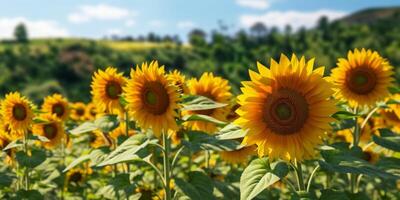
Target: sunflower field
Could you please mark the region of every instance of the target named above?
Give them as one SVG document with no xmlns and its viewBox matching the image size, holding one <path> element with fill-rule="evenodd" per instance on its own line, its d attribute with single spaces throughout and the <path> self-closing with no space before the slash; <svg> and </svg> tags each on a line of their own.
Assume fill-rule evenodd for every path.
<svg viewBox="0 0 400 200">
<path fill-rule="evenodd" d="M 1 101 L 0 146 L 3 152 L 0 168 L 0 199 L 158 199 L 162 200 L 183 199 L 203 200 L 220 199 L 238 199 L 242 200 L 263 199 L 400 199 L 400 89 L 395 82 L 395 71 L 389 60 L 383 57 L 377 51 L 362 48 L 349 50 L 346 56 L 337 59 L 337 66 L 332 69 L 328 77 L 326 67 L 314 65 L 315 59 L 281 54 L 278 60 L 271 59 L 267 65 L 256 62 L 256 71 L 248 70 L 249 80 L 241 80 L 240 93 L 234 95 L 229 81 L 211 72 L 204 72 L 198 77 L 190 77 L 177 70 L 167 71 L 165 67 L 157 61 L 145 62 L 130 69 L 130 74 L 125 74 L 113 67 L 97 70 L 92 76 L 90 87 L 91 103 L 70 101 L 63 95 L 56 93 L 44 97 L 42 105 L 37 105 L 19 92 L 9 92 Z"/>
</svg>

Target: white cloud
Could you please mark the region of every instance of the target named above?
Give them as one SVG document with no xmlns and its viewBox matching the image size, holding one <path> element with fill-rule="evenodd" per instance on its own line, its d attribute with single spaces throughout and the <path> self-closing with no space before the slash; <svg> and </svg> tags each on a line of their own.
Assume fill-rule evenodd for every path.
<svg viewBox="0 0 400 200">
<path fill-rule="evenodd" d="M 182 21 L 177 23 L 177 27 L 180 29 L 190 29 L 195 27 L 196 26 L 194 22 L 190 21 Z"/>
<path fill-rule="evenodd" d="M 236 4 L 240 5 L 238 6 L 248 7 L 254 9 L 259 9 L 261 10 L 269 8 L 271 5 L 271 4 L 270 0 L 236 0 Z"/>
<path fill-rule="evenodd" d="M 344 16 L 348 13 L 342 11 L 328 10 L 319 10 L 317 11 L 306 12 L 298 11 L 269 11 L 264 14 L 260 15 L 242 15 L 240 18 L 240 24 L 245 27 L 250 27 L 257 22 L 261 22 L 268 26 L 275 26 L 279 28 L 283 28 L 287 25 L 291 25 L 292 28 L 296 30 L 300 28 L 300 27 L 304 27 L 309 28 L 315 26 L 318 21 L 322 16 L 326 16 L 330 20 L 339 18 Z"/>
<path fill-rule="evenodd" d="M 13 37 L 14 30 L 17 25 L 21 23 L 25 24 L 27 28 L 28 33 L 28 37 L 33 38 L 43 38 L 60 37 L 64 37 L 69 36 L 68 30 L 59 25 L 57 22 L 50 20 L 29 20 L 23 17 L 17 17 L 15 18 L 0 18 L 0 38 L 9 39 Z"/>
<path fill-rule="evenodd" d="M 130 19 L 126 21 L 125 22 L 125 26 L 128 27 L 133 27 L 136 23 L 136 21 L 131 19 Z"/>
<path fill-rule="evenodd" d="M 97 5 L 83 5 L 79 7 L 77 11 L 72 13 L 68 16 L 68 20 L 73 23 L 82 23 L 89 22 L 93 20 L 118 20 L 126 18 L 130 16 L 136 15 L 136 13 L 124 8 L 117 7 L 105 4 L 99 4 Z"/>
<path fill-rule="evenodd" d="M 110 29 L 108 30 L 107 30 L 106 34 L 109 35 L 120 35 L 124 32 L 120 29 Z"/>
<path fill-rule="evenodd" d="M 156 28 L 160 28 L 165 26 L 165 22 L 160 20 L 153 20 L 149 22 L 149 25 L 152 27 Z"/>
</svg>

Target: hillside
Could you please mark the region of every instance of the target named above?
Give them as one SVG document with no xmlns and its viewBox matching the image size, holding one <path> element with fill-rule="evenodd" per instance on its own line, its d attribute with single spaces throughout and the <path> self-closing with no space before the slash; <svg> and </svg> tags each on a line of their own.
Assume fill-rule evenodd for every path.
<svg viewBox="0 0 400 200">
<path fill-rule="evenodd" d="M 339 20 L 348 24 L 369 24 L 378 22 L 383 20 L 388 21 L 386 20 L 391 20 L 395 21 L 400 22 L 400 7 L 392 7 L 388 8 L 372 8 L 361 10 L 352 14 L 349 15 Z"/>
</svg>

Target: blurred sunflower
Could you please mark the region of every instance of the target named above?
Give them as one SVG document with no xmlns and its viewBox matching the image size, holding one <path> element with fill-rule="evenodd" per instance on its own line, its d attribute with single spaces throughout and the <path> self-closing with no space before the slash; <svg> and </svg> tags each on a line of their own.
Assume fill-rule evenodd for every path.
<svg viewBox="0 0 400 200">
<path fill-rule="evenodd" d="M 12 138 L 11 138 L 6 134 L 5 134 L 2 132 L 0 132 L 0 150 L 3 150 L 8 145 L 12 142 Z M 5 151 L 6 155 L 6 159 L 3 161 L 8 165 L 13 165 L 14 163 L 14 157 L 15 149 L 13 148 Z"/>
<path fill-rule="evenodd" d="M 238 102 L 241 106 L 237 111 L 239 118 L 234 122 L 244 129 L 248 131 L 242 143 L 248 146 L 256 144 L 259 156 L 268 156 L 273 159 L 280 158 L 287 160 L 300 160 L 310 158 L 314 155 L 315 146 L 321 143 L 326 131 L 331 129 L 329 123 L 335 120 L 329 116 L 336 112 L 335 101 L 328 98 L 334 93 L 331 89 L 331 84 L 323 78 L 324 70 L 324 66 L 313 71 L 314 59 L 307 61 L 302 56 L 300 60 L 293 54 L 291 60 L 282 54 L 278 63 L 272 59 L 270 70 L 258 62 L 257 66 L 259 73 L 249 70 L 251 81 L 242 82 L 243 86 L 241 89 L 243 93 L 238 98 Z"/>
<path fill-rule="evenodd" d="M 387 108 L 382 109 L 377 112 L 382 116 L 382 120 L 378 122 L 380 122 L 382 126 L 383 127 L 388 127 L 392 128 L 394 132 L 400 133 L 400 104 L 389 104 Z M 389 101 L 391 99 L 396 101 L 400 101 L 400 94 L 395 94 L 386 99 L 386 101 Z"/>
<path fill-rule="evenodd" d="M 119 136 L 126 136 L 126 124 L 125 122 L 121 122 L 119 125 L 119 126 L 109 133 L 109 135 L 112 139 L 117 140 Z M 129 129 L 128 134 L 128 136 L 131 136 L 135 134 L 135 131 L 133 129 Z"/>
<path fill-rule="evenodd" d="M 117 69 L 112 67 L 108 67 L 105 71 L 99 70 L 94 73 L 93 79 L 91 85 L 91 89 L 92 89 L 91 93 L 93 96 L 93 101 L 97 108 L 101 112 L 105 112 L 113 114 L 123 114 L 123 109 L 120 103 L 119 98 L 123 91 L 122 89 L 126 82 L 126 78 L 123 75 L 123 73 L 118 73 Z"/>
<path fill-rule="evenodd" d="M 1 113 L 3 122 L 8 125 L 9 129 L 15 133 L 20 138 L 30 127 L 32 123 L 34 115 L 33 110 L 33 105 L 26 97 L 22 96 L 17 92 L 14 92 L 7 94 L 1 106 Z"/>
<path fill-rule="evenodd" d="M 192 78 L 188 83 L 190 94 L 204 96 L 216 102 L 229 104 L 232 97 L 232 95 L 230 91 L 231 87 L 229 85 L 228 81 L 220 77 L 215 76 L 211 73 L 203 73 L 199 80 Z M 206 115 L 214 118 L 221 121 L 226 121 L 226 118 L 229 113 L 229 105 L 224 107 L 218 108 L 205 110 L 189 111 L 183 111 L 181 115 L 188 115 L 197 114 Z M 185 122 L 185 125 L 193 130 L 198 130 L 206 132 L 210 134 L 214 133 L 217 129 L 217 126 L 213 123 L 201 121 L 192 121 L 188 122 Z"/>
<path fill-rule="evenodd" d="M 167 74 L 168 78 L 171 82 L 173 84 L 179 88 L 179 92 L 182 94 L 189 94 L 189 89 L 186 83 L 186 78 L 185 76 L 181 74 L 181 72 L 175 69 Z"/>
<path fill-rule="evenodd" d="M 50 141 L 46 142 L 42 142 L 42 144 L 45 148 L 50 149 L 54 148 L 55 147 L 62 142 L 62 139 L 66 137 L 65 136 L 64 128 L 61 121 L 57 116 L 56 114 L 44 114 L 39 117 L 39 118 L 44 121 L 46 122 L 42 123 L 38 123 L 34 124 L 32 130 L 33 134 L 43 136 L 45 137 Z"/>
<path fill-rule="evenodd" d="M 50 96 L 48 96 L 46 97 L 42 106 L 42 110 L 45 112 L 52 114 L 56 114 L 56 116 L 60 119 L 64 121 L 65 120 L 69 117 L 69 110 L 68 101 L 66 98 L 59 94 L 54 94 Z"/>
<path fill-rule="evenodd" d="M 181 141 L 184 137 L 184 133 L 185 131 L 181 129 L 180 129 L 176 131 L 169 131 L 169 135 L 171 135 L 171 140 L 173 144 L 177 145 L 181 143 Z"/>
<path fill-rule="evenodd" d="M 101 131 L 97 130 L 94 131 L 89 133 L 89 143 L 92 148 L 99 148 L 105 146 L 110 146 L 111 144 L 111 140 L 108 135 L 103 134 Z"/>
<path fill-rule="evenodd" d="M 331 80 L 334 84 L 335 88 L 334 87 L 335 92 L 334 96 L 338 99 L 343 100 L 347 100 L 352 107 L 361 106 L 369 106 L 373 105 L 378 101 L 382 100 L 389 95 L 388 87 L 389 87 L 394 79 L 391 77 L 393 73 L 392 67 L 387 60 L 383 58 L 375 51 L 362 49 L 361 52 L 356 48 L 353 52 L 351 51 L 348 52 L 347 59 L 341 57 L 338 61 L 338 67 L 332 70 Z"/>
<path fill-rule="evenodd" d="M 246 146 L 241 148 L 237 150 L 231 151 L 224 151 L 220 152 L 221 159 L 231 164 L 246 164 L 251 156 L 256 154 L 257 147 L 254 145 L 250 146 Z"/>
<path fill-rule="evenodd" d="M 85 175 L 85 171 L 83 169 L 75 168 L 68 171 L 66 177 L 68 183 L 73 183 L 77 184 L 85 182 L 84 181 Z"/>
<path fill-rule="evenodd" d="M 131 78 L 124 88 L 125 95 L 127 103 L 127 107 L 130 112 L 132 117 L 142 129 L 146 129 L 151 128 L 156 136 L 160 136 L 162 131 L 175 130 L 178 128 L 175 119 L 178 115 L 176 110 L 178 109 L 179 94 L 178 90 L 167 78 L 165 74 L 164 66 L 159 67 L 158 62 L 154 61 L 149 64 L 143 63 L 141 67 L 137 66 L 135 70 L 131 70 L 130 76 Z"/>
<path fill-rule="evenodd" d="M 85 110 L 85 118 L 88 120 L 95 120 L 97 115 L 101 113 L 98 112 L 98 110 L 95 104 L 91 102 L 92 103 L 87 104 Z"/>
<path fill-rule="evenodd" d="M 374 132 L 373 125 L 371 122 L 371 120 L 369 120 L 362 129 L 360 135 L 360 143 L 363 144 L 367 144 L 371 141 L 372 135 Z M 343 129 L 336 132 L 338 138 L 343 138 L 345 142 L 349 143 L 353 143 L 353 133 L 352 129 Z M 358 118 L 357 120 L 359 128 L 361 126 L 364 120 L 363 118 Z"/>
<path fill-rule="evenodd" d="M 367 161 L 372 164 L 376 164 L 380 157 L 379 153 L 375 150 L 374 145 L 368 145 L 370 146 L 366 146 L 363 148 L 363 152 L 364 156 L 363 159 Z"/>
<path fill-rule="evenodd" d="M 80 102 L 75 102 L 77 103 L 73 103 L 71 106 L 70 118 L 73 120 L 78 121 L 84 121 L 86 119 L 85 115 L 86 105 L 84 103 Z"/>
</svg>

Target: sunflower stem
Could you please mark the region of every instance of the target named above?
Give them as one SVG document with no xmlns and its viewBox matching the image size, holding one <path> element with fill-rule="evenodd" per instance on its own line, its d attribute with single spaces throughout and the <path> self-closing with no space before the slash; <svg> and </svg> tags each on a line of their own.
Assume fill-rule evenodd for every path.
<svg viewBox="0 0 400 200">
<path fill-rule="evenodd" d="M 128 111 L 125 111 L 125 122 L 126 130 L 125 130 L 126 132 L 126 136 L 129 137 L 129 115 Z M 130 167 L 129 163 L 126 163 L 127 168 L 127 172 L 129 175 L 130 171 Z"/>
<path fill-rule="evenodd" d="M 65 141 L 65 139 L 63 136 L 61 143 L 61 148 L 62 164 L 62 169 L 66 168 L 65 167 L 65 143 L 64 145 Z M 61 190 L 61 200 L 65 199 L 64 198 L 65 182 L 65 173 L 62 173 L 63 184 Z"/>
<path fill-rule="evenodd" d="M 25 182 L 25 190 L 29 191 L 29 168 L 26 166 L 25 166 L 23 179 Z M 28 155 L 28 133 L 26 130 L 24 133 L 23 144 L 24 142 L 24 151 L 27 157 Z"/>
<path fill-rule="evenodd" d="M 355 117 L 354 131 L 353 136 L 353 147 L 358 147 L 359 142 L 360 138 L 360 127 L 358 123 L 358 118 L 359 117 Z M 356 185 L 357 179 L 357 175 L 352 173 L 351 175 L 350 173 L 350 189 L 352 193 L 356 193 L 357 192 Z M 358 114 L 357 106 L 354 110 L 354 114 L 357 116 Z M 371 115 L 372 117 L 372 114 Z"/>
<path fill-rule="evenodd" d="M 302 166 L 300 162 L 296 160 L 295 163 L 295 168 L 298 186 L 298 192 L 303 191 L 305 191 L 306 188 L 305 187 L 303 176 L 302 170 Z"/>
<path fill-rule="evenodd" d="M 320 167 L 321 166 L 317 165 L 312 172 L 310 176 L 307 184 L 307 188 L 306 191 L 309 192 L 310 187 L 314 176 Z"/>
<path fill-rule="evenodd" d="M 170 164 L 169 160 L 170 146 L 168 135 L 167 133 L 163 132 L 163 144 L 164 150 L 163 163 L 164 173 L 165 185 L 164 183 L 165 189 L 165 200 L 171 200 L 171 196 L 170 181 L 170 169 Z"/>
</svg>

